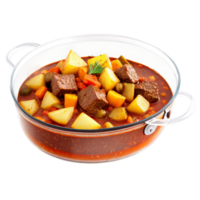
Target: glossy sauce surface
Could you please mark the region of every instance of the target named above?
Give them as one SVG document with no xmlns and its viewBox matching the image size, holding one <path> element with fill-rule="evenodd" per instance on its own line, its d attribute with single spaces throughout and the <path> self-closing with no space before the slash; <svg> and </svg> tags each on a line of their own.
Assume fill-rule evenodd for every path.
<svg viewBox="0 0 200 200">
<path fill-rule="evenodd" d="M 142 115 L 138 115 L 130 113 L 127 114 L 132 117 L 135 121 L 138 121 L 148 117 L 153 114 L 154 114 L 161 109 L 168 103 L 172 96 L 172 92 L 168 84 L 162 76 L 152 69 L 144 65 L 128 60 L 129 62 L 134 68 L 139 77 L 143 77 L 150 81 L 149 77 L 154 76 L 155 78 L 155 82 L 158 84 L 159 94 L 164 94 L 165 92 L 166 96 L 162 96 L 160 95 L 160 101 L 156 103 L 150 104 L 150 107 L 146 114 Z M 103 127 L 103 126 L 106 122 L 110 122 L 111 123 L 115 126 L 119 126 L 124 125 L 129 123 L 126 121 L 121 122 L 117 122 L 108 118 L 109 111 L 105 108 L 107 115 L 108 116 L 103 119 L 96 119 L 93 115 L 89 115 L 94 119 Z M 20 90 L 24 88 L 25 86 L 25 82 L 34 76 L 41 73 L 42 70 L 48 70 L 57 65 L 58 62 L 56 62 L 43 67 L 35 72 L 25 80 L 20 89 Z M 24 96 L 18 95 L 18 101 L 24 101 L 34 99 L 35 98 L 40 107 L 41 103 L 41 100 L 37 97 L 35 95 L 35 91 L 32 91 L 28 96 Z M 58 124 L 49 119 L 48 115 L 43 115 L 43 109 L 39 108 L 37 112 L 32 116 L 36 117 L 40 117 L 44 119 L 48 123 L 50 123 L 55 125 L 62 126 Z M 79 112 L 75 113 L 74 113 L 72 118 L 67 125 L 62 127 L 66 127 L 71 128 L 72 124 L 80 113 L 83 112 L 79 106 L 77 110 Z M 87 62 L 88 58 L 89 59 L 93 57 L 83 57 L 83 59 Z M 127 107 L 130 103 L 125 102 L 123 106 L 123 107 Z M 110 58 L 111 61 L 117 59 L 115 58 Z M 63 99 L 61 99 L 62 103 Z"/>
<path fill-rule="evenodd" d="M 61 133 L 56 129 L 52 129 L 50 130 L 48 126 L 42 128 L 41 126 L 35 124 L 34 120 L 27 118 L 20 114 L 23 129 L 30 140 L 43 151 L 54 156 L 64 159 L 82 162 L 99 162 L 119 159 L 135 153 L 143 149 L 153 142 L 159 135 L 163 127 L 157 127 L 155 131 L 150 135 L 145 135 L 144 132 L 145 124 L 141 126 L 137 127 L 132 126 L 127 129 L 121 129 L 113 132 L 103 131 L 108 135 L 103 135 L 100 133 L 80 133 L 79 136 L 70 132 L 65 131 Z M 170 88 L 166 81 L 156 72 L 148 67 L 129 60 L 129 61 L 134 67 L 139 77 L 143 77 L 149 79 L 150 76 L 154 76 L 158 85 L 159 93 L 165 93 L 167 97 L 160 96 L 160 101 L 151 105 L 149 111 L 145 114 L 152 114 L 152 110 L 155 112 L 159 111 L 172 97 L 172 93 Z M 18 101 L 36 99 L 40 106 L 41 102 L 35 95 L 35 91 L 32 91 L 30 95 L 26 96 L 18 96 Z M 48 70 L 56 65 L 58 62 L 46 66 L 40 69 L 27 78 L 22 85 L 21 88 L 25 87 L 25 82 L 32 77 L 40 73 L 44 69 Z M 116 122 L 107 118 L 102 120 L 97 120 L 102 126 L 106 121 L 110 121 L 115 126 L 127 124 L 127 121 L 121 122 Z M 49 119 L 46 115 L 42 115 L 43 110 L 40 108 L 34 117 L 40 116 L 53 124 L 60 126 Z M 75 114 L 66 127 L 71 127 L 71 125 L 81 111 L 80 109 L 77 114 Z M 146 115 L 135 115 L 129 113 L 132 117 L 136 117 L 139 120 L 143 119 Z M 86 60 L 92 57 L 84 57 L 85 62 Z M 111 62 L 115 58 L 110 58 Z M 162 114 L 158 117 L 162 119 Z"/>
</svg>

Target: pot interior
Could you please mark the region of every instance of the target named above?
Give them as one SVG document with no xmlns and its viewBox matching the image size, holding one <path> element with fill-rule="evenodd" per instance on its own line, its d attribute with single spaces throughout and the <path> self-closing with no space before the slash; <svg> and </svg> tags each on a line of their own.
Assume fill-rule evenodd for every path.
<svg viewBox="0 0 200 200">
<path fill-rule="evenodd" d="M 20 87 L 23 82 L 27 77 L 38 69 L 50 63 L 64 59 L 65 59 L 69 51 L 72 49 L 80 56 L 96 56 L 102 54 L 107 53 L 109 57 L 115 57 L 117 58 L 121 55 L 130 60 L 146 65 L 151 68 L 158 72 L 162 76 L 163 76 L 170 86 L 173 93 L 173 97 L 170 101 L 160 112 L 160 113 L 172 103 L 178 92 L 180 85 L 180 75 L 177 67 L 171 58 L 169 57 L 163 52 L 155 47 L 141 41 L 134 39 L 120 36 L 106 35 L 89 35 L 87 36 L 81 36 L 65 38 L 54 41 L 41 46 L 37 48 L 30 52 L 21 59 L 15 67 L 11 79 L 11 92 L 16 103 L 20 107 L 17 101 L 18 92 Z"/>
</svg>

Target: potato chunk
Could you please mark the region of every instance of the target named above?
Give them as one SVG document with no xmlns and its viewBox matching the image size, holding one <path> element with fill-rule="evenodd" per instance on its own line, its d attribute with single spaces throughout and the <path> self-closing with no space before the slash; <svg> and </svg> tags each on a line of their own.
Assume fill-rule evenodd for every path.
<svg viewBox="0 0 200 200">
<path fill-rule="evenodd" d="M 101 83 L 103 88 L 105 88 L 108 92 L 108 90 L 112 90 L 116 85 L 116 84 L 120 82 L 120 81 L 112 70 L 106 67 L 102 73 L 99 78 L 100 83 Z"/>
<path fill-rule="evenodd" d="M 112 71 L 112 65 L 108 56 L 106 55 L 108 54 L 104 54 L 90 59 L 88 59 L 88 63 L 89 67 L 91 63 L 93 66 L 95 62 L 97 62 L 104 67 L 107 67 L 111 69 Z"/>
<path fill-rule="evenodd" d="M 134 98 L 134 94 L 135 86 L 133 83 L 124 83 L 123 85 L 123 89 L 122 94 L 125 98 L 126 96 L 126 101 L 128 102 L 132 102 Z"/>
<path fill-rule="evenodd" d="M 54 104 L 61 104 L 59 99 L 54 95 L 50 92 L 48 91 L 47 91 L 44 96 L 41 104 L 41 108 L 47 110 L 51 108 Z"/>
<path fill-rule="evenodd" d="M 82 67 L 86 67 L 87 65 L 87 63 L 81 58 L 72 50 L 71 49 L 61 68 L 61 73 L 64 74 L 77 74 L 81 66 Z"/>
<path fill-rule="evenodd" d="M 129 106 L 127 108 L 128 111 L 132 113 L 139 114 L 144 114 L 149 108 L 150 104 L 143 96 L 139 95 L 129 104 Z"/>
<path fill-rule="evenodd" d="M 56 66 L 57 67 L 61 70 L 65 60 L 61 60 Z"/>
<path fill-rule="evenodd" d="M 117 108 L 117 107 L 121 107 L 125 101 L 126 99 L 127 98 L 123 96 L 116 92 L 112 90 L 110 90 L 107 95 L 107 100 L 109 104 L 110 105 Z"/>
<path fill-rule="evenodd" d="M 57 123 L 62 125 L 66 125 L 72 117 L 74 111 L 74 107 L 67 107 L 69 108 L 64 108 L 59 110 L 53 111 L 48 113 L 48 117 L 53 121 Z"/>
<path fill-rule="evenodd" d="M 31 115 L 33 115 L 38 111 L 39 107 L 39 106 L 36 100 L 34 98 L 33 100 L 21 101 L 19 103 L 24 110 Z"/>
<path fill-rule="evenodd" d="M 87 115 L 85 113 L 81 113 L 74 122 L 71 127 L 75 129 L 98 129 L 102 126 L 101 125 L 97 123 L 97 122 Z"/>
<path fill-rule="evenodd" d="M 30 88 L 34 90 L 36 90 L 40 87 L 42 86 L 46 86 L 44 78 L 44 74 L 40 74 L 35 76 L 34 77 L 27 81 L 26 81 L 25 85 Z"/>
<path fill-rule="evenodd" d="M 110 128 L 114 127 L 110 122 L 106 122 L 103 127 L 106 128 Z"/>
<path fill-rule="evenodd" d="M 127 115 L 126 109 L 124 107 L 120 107 L 118 108 L 114 108 L 109 115 L 109 118 L 116 121 L 122 121 L 126 120 L 128 116 Z"/>
</svg>

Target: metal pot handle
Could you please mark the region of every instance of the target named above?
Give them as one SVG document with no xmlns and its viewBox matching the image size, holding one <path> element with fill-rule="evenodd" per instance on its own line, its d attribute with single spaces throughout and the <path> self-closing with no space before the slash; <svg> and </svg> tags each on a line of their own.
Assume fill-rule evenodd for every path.
<svg viewBox="0 0 200 200">
<path fill-rule="evenodd" d="M 192 94 L 192 93 L 185 90 L 181 89 L 178 94 L 177 96 L 178 98 L 182 98 L 188 101 L 188 104 L 186 108 L 179 114 L 175 116 L 168 119 L 167 118 L 163 119 L 153 119 L 146 122 L 147 124 L 157 126 L 166 126 L 164 125 L 170 126 L 179 125 L 184 123 L 190 120 L 196 113 L 198 109 L 198 101 L 195 95 Z"/>
<path fill-rule="evenodd" d="M 32 49 L 37 47 L 40 46 L 40 43 L 29 41 L 27 42 L 22 42 L 14 45 L 10 47 L 4 52 L 3 57 L 4 64 L 11 70 L 13 70 L 16 64 L 14 60 L 13 59 L 17 54 L 27 49 Z"/>
</svg>

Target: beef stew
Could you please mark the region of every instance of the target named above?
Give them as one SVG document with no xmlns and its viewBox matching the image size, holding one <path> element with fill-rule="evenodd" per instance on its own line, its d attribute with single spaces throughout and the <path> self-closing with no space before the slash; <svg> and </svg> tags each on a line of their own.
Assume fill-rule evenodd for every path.
<svg viewBox="0 0 200 200">
<path fill-rule="evenodd" d="M 70 56 L 75 53 L 71 50 L 65 61 L 56 62 L 43 67 L 32 74 L 25 80 L 20 89 L 18 97 L 18 101 L 24 110 L 31 110 L 31 115 L 42 121 L 56 125 L 71 128 L 76 128 L 77 121 L 79 129 L 85 129 L 80 126 L 79 118 L 84 119 L 86 124 L 93 129 L 109 127 L 114 127 L 138 121 L 147 118 L 162 109 L 172 97 L 172 92 L 168 84 L 162 76 L 152 69 L 142 64 L 133 61 L 127 60 L 127 64 L 115 65 L 115 70 L 113 71 L 112 63 L 120 63 L 120 60 L 103 55 L 103 63 L 100 64 L 101 56 L 93 57 L 89 56 L 80 58 L 76 53 L 76 60 L 72 60 Z M 21 95 L 25 87 L 30 88 L 28 95 Z M 48 72 L 52 77 L 46 81 Z M 71 109 L 66 109 L 73 106 L 73 115 Z M 63 124 L 63 118 L 66 123 Z M 91 64 L 91 59 L 94 64 Z M 81 116 L 88 116 L 84 118 Z"/>
</svg>

